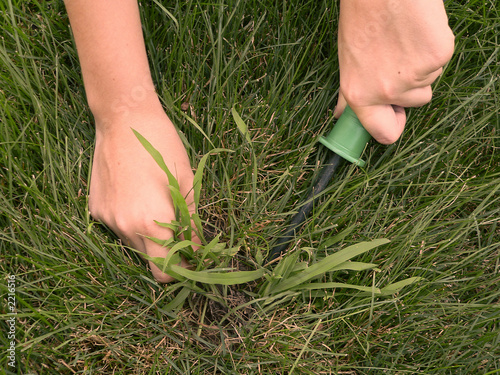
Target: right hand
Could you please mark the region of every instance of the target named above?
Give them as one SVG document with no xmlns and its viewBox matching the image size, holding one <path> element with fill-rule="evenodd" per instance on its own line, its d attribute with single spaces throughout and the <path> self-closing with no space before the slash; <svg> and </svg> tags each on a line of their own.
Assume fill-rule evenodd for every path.
<svg viewBox="0 0 500 375">
<path fill-rule="evenodd" d="M 448 20 L 442 0 L 341 0 L 338 40 L 338 49 L 340 72 L 340 93 L 335 115 L 338 118 L 347 104 L 352 108 L 367 131 L 380 143 L 387 144 L 395 142 L 400 136 L 405 126 L 406 118 L 404 107 L 417 107 L 428 103 L 432 96 L 431 85 L 442 72 L 442 68 L 452 57 L 454 45 L 454 36 L 448 24 Z"/>
</svg>

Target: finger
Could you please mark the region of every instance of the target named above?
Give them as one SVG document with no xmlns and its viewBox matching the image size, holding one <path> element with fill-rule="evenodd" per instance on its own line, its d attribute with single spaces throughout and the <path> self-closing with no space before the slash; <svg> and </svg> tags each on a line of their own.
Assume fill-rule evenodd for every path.
<svg viewBox="0 0 500 375">
<path fill-rule="evenodd" d="M 118 235 L 124 245 L 138 251 L 140 256 L 144 259 L 143 254 L 145 254 L 151 257 L 156 257 L 165 258 L 168 252 L 167 248 L 158 244 L 144 236 L 139 234 L 127 235 L 117 227 L 112 229 L 114 233 Z M 169 275 L 162 272 L 160 268 L 152 261 L 148 260 L 148 263 L 152 274 L 157 281 L 161 283 L 168 283 L 176 280 Z M 155 233 L 152 237 L 158 238 L 163 240 L 167 240 L 173 236 L 173 232 L 167 228 L 163 228 L 162 233 Z"/>
<path fill-rule="evenodd" d="M 440 54 L 443 54 L 443 57 L 439 57 L 435 56 L 427 60 L 422 60 L 413 67 L 417 76 L 424 77 L 428 77 L 426 76 L 433 75 L 437 71 L 442 71 L 442 69 L 446 64 L 450 60 L 447 58 L 443 58 L 445 55 L 451 57 L 452 52 L 448 55 L 444 51 L 440 51 Z"/>
<path fill-rule="evenodd" d="M 378 106 L 358 107 L 354 107 L 352 108 L 367 131 L 371 134 L 374 139 L 383 144 L 391 144 L 397 141 L 403 132 L 406 121 L 406 115 L 403 107 L 394 105 L 376 105 Z"/>
<path fill-rule="evenodd" d="M 432 98 L 432 89 L 430 85 L 425 87 L 420 87 L 409 90 L 399 95 L 397 99 L 392 104 L 402 107 L 419 107 L 424 105 L 430 102 Z"/>
<path fill-rule="evenodd" d="M 147 238 L 143 240 L 144 251 L 148 256 L 153 257 L 165 258 L 170 250 L 165 246 L 163 246 Z M 168 283 L 176 280 L 175 278 L 165 273 L 152 261 L 148 261 L 151 271 L 151 272 L 156 280 L 161 283 Z M 163 240 L 167 240 L 173 236 L 172 231 L 166 230 L 161 233 L 155 234 L 154 238 L 159 238 Z M 188 263 L 186 261 L 182 260 L 180 265 L 185 267 Z"/>
<path fill-rule="evenodd" d="M 151 257 L 158 257 L 165 258 L 169 250 L 160 245 L 153 242 L 153 241 L 138 235 L 132 236 L 132 239 L 117 229 L 113 229 L 113 232 L 118 235 L 124 245 L 138 251 L 142 259 L 144 259 L 143 254 L 146 254 Z M 148 264 L 154 279 L 161 283 L 168 283 L 174 281 L 176 279 L 161 271 L 161 269 L 153 262 L 148 260 Z M 156 238 L 167 239 L 172 236 L 171 232 L 169 237 L 165 237 L 165 234 L 156 236 Z M 146 241 L 150 242 L 148 247 Z"/>
<path fill-rule="evenodd" d="M 334 113 L 334 117 L 338 119 L 342 114 L 344 110 L 347 105 L 347 102 L 341 91 L 340 90 L 339 94 L 336 107 L 335 106 Z"/>
<path fill-rule="evenodd" d="M 418 87 L 423 87 L 431 85 L 442 73 L 443 72 L 443 68 L 441 67 L 434 71 L 430 72 L 427 74 L 423 75 L 421 79 L 417 79 L 416 82 Z"/>
</svg>

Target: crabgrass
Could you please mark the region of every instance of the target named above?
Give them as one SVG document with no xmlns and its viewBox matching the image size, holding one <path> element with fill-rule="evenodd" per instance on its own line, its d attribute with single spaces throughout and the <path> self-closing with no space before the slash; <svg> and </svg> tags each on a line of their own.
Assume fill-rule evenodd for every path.
<svg viewBox="0 0 500 375">
<path fill-rule="evenodd" d="M 356 257 L 356 261 L 377 264 L 376 270 L 329 272 L 313 282 L 326 284 L 324 289 L 290 290 L 273 297 L 261 292 L 265 280 L 260 279 L 238 286 L 215 286 L 191 295 L 177 312 L 169 308 L 183 297 L 182 283 L 163 286 L 155 283 L 136 254 L 121 247 L 112 233 L 90 219 L 87 209 L 89 170 L 93 147 L 93 119 L 87 107 L 76 54 L 62 1 L 7 0 L 0 4 L 1 35 L 0 44 L 0 242 L 2 282 L 0 362 L 6 373 L 168 374 L 378 374 L 491 374 L 500 372 L 500 165 L 499 12 L 495 1 L 446 2 L 451 24 L 456 36 L 456 53 L 435 85 L 433 102 L 421 108 L 409 110 L 408 125 L 400 141 L 389 147 L 372 143 L 363 156 L 368 162 L 365 170 L 346 165 L 332 182 L 286 256 L 314 265 L 351 245 L 387 237 L 389 243 Z M 339 83 L 335 40 L 339 3 L 328 1 L 276 2 L 262 1 L 169 2 L 161 0 L 141 3 L 141 13 L 154 81 L 168 113 L 178 127 L 195 167 L 204 155 L 218 148 L 234 151 L 212 155 L 205 166 L 199 212 L 224 243 L 239 250 L 228 267 L 255 271 L 299 205 L 327 153 L 316 140 L 334 124 L 332 113 Z M 7 275 L 15 275 L 16 368 L 8 367 L 8 301 Z M 350 289 L 325 287 L 343 283 L 378 289 L 413 276 L 424 279 L 388 296 Z M 234 117 L 237 112 L 245 127 Z"/>
</svg>

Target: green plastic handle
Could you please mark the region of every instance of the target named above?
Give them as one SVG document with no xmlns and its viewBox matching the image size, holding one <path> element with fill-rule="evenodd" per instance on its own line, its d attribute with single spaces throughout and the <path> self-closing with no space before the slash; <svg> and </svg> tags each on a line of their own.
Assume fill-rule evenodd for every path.
<svg viewBox="0 0 500 375">
<path fill-rule="evenodd" d="M 362 125 L 356 115 L 350 107 L 346 106 L 343 113 L 337 121 L 330 133 L 325 137 L 320 137 L 319 141 L 328 148 L 345 159 L 361 167 L 362 167 L 367 163 L 363 160 L 360 157 L 371 137 L 371 136 Z"/>
</svg>

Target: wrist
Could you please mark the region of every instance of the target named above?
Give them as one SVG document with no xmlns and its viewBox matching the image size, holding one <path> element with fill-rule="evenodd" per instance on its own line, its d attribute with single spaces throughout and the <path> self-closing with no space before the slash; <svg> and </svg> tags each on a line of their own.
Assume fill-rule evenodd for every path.
<svg viewBox="0 0 500 375">
<path fill-rule="evenodd" d="M 128 123 L 131 121 L 137 121 L 137 119 L 154 116 L 166 116 L 166 115 L 157 94 L 153 91 L 131 91 L 129 95 L 123 95 L 116 97 L 107 98 L 98 102 L 94 102 L 93 105 L 89 102 L 89 106 L 95 120 L 96 130 L 105 130 L 110 127 L 113 127 Z"/>
</svg>

